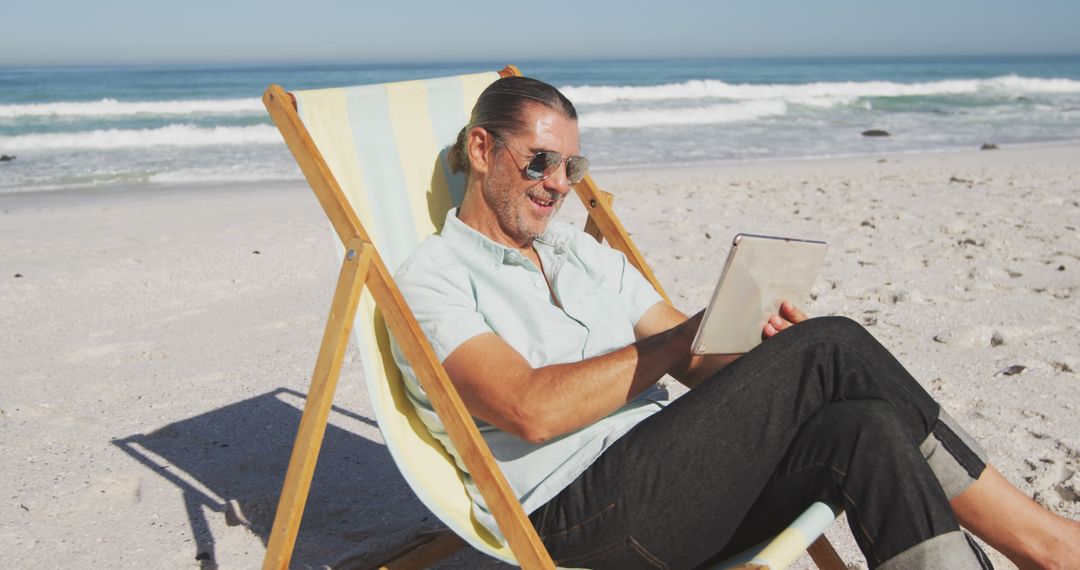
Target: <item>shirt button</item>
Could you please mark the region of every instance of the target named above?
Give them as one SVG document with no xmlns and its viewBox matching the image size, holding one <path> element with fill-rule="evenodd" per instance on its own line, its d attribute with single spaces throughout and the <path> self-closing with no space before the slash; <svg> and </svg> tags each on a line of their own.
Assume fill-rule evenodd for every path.
<svg viewBox="0 0 1080 570">
<path fill-rule="evenodd" d="M 542 287 L 542 281 L 538 279 L 534 281 L 534 286 L 538 288 Z"/>
</svg>

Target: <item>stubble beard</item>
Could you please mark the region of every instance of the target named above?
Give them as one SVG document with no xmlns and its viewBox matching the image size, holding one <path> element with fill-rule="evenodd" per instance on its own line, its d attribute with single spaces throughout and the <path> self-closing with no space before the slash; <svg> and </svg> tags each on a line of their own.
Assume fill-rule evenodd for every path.
<svg viewBox="0 0 1080 570">
<path fill-rule="evenodd" d="M 522 190 L 513 189 L 517 178 L 517 170 L 510 174 L 501 168 L 483 181 L 481 188 L 485 200 L 495 213 L 501 229 L 509 237 L 520 243 L 529 242 L 541 236 L 546 229 L 550 220 L 538 221 L 530 215 L 532 206 L 528 194 L 532 193 L 548 195 L 548 199 L 554 199 L 551 216 L 555 216 L 562 204 L 561 197 L 541 188 L 532 187 Z M 542 183 L 537 182 L 537 187 Z"/>
</svg>

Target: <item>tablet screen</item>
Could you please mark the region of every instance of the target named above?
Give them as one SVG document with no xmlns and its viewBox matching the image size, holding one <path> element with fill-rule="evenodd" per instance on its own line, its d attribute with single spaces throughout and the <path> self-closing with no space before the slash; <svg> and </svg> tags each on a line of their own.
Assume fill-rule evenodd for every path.
<svg viewBox="0 0 1080 570">
<path fill-rule="evenodd" d="M 694 340 L 692 349 L 695 354 L 730 354 L 747 352 L 761 342 L 762 330 L 767 319 L 778 311 L 780 304 L 786 300 L 798 306 L 804 305 L 823 263 L 827 245 L 820 241 L 742 234 L 735 237 L 721 276 Z"/>
</svg>

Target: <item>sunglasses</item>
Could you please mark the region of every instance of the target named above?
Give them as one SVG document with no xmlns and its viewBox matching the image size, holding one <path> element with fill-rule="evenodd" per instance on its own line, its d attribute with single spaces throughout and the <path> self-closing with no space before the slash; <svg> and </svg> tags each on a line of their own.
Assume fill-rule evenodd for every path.
<svg viewBox="0 0 1080 570">
<path fill-rule="evenodd" d="M 503 145 L 514 153 L 531 158 L 523 170 L 524 175 L 530 180 L 541 181 L 550 177 L 562 163 L 566 163 L 566 175 L 571 185 L 579 183 L 586 175 L 588 171 L 589 161 L 586 157 L 575 155 L 564 157 L 561 153 L 553 151 L 539 151 L 531 154 L 517 150 L 502 140 Z"/>
</svg>

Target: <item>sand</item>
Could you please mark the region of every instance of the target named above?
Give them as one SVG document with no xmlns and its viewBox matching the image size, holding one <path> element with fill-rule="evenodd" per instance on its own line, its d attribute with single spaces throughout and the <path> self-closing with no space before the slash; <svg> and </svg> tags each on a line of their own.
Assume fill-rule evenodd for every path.
<svg viewBox="0 0 1080 570">
<path fill-rule="evenodd" d="M 148 188 L 0 195 L 0 450 L 0 481 L 7 499 L 0 504 L 0 549 L 19 567 L 250 568 L 259 565 L 337 274 L 332 238 L 316 202 L 304 184 L 292 183 L 256 186 Z M 993 463 L 1013 482 L 1052 511 L 1080 517 L 1080 146 L 593 173 L 616 197 L 615 208 L 680 309 L 691 312 L 705 305 L 734 232 L 741 231 L 826 239 L 831 251 L 807 310 L 815 315 L 844 314 L 863 322 L 988 449 Z M 436 521 L 410 493 L 382 445 L 354 362 L 342 380 L 293 563 L 299 569 L 364 562 Z M 441 565 L 450 568 L 502 567 L 468 550 Z M 865 567 L 841 523 L 831 530 L 847 560 Z M 570 202 L 562 217 L 580 222 L 581 207 Z"/>
</svg>

